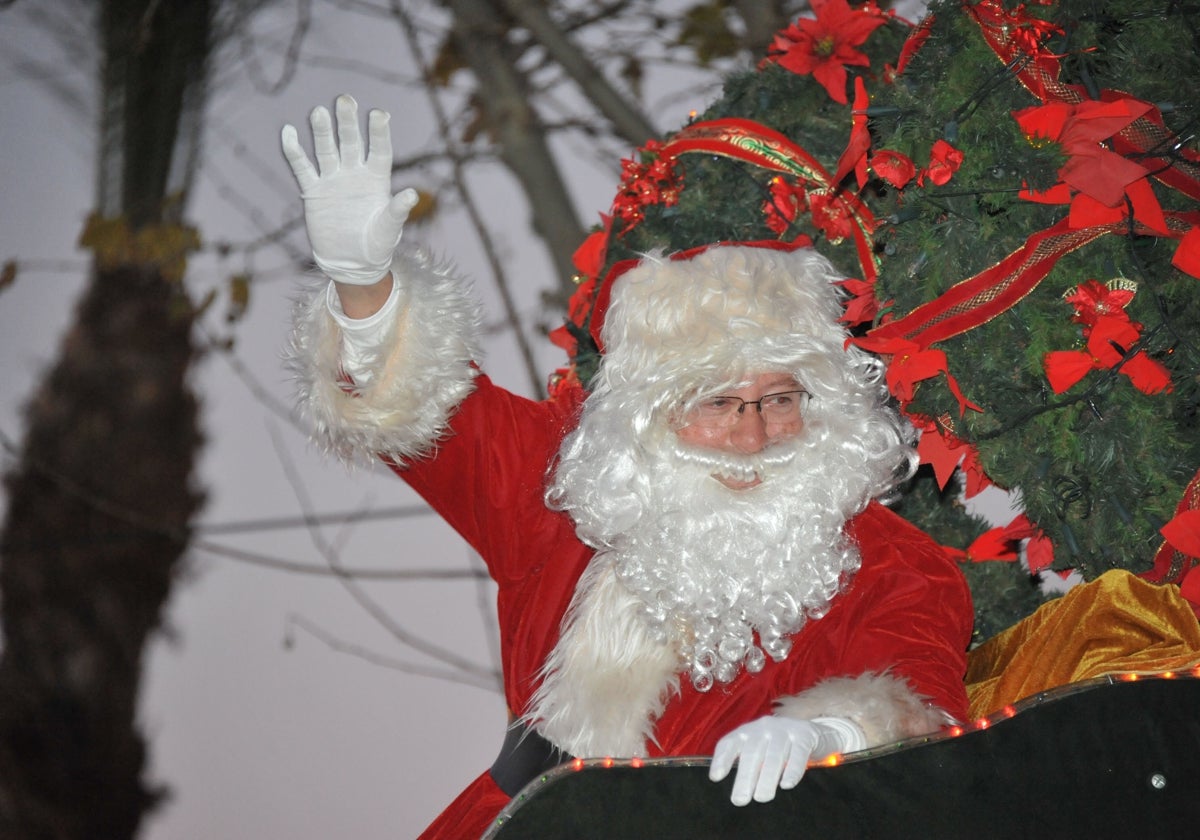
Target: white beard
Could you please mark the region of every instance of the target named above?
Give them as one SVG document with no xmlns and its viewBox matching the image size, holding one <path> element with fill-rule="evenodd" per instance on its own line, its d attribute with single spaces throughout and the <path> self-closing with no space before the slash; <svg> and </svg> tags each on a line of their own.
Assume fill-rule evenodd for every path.
<svg viewBox="0 0 1200 840">
<path fill-rule="evenodd" d="M 790 652 L 790 638 L 810 619 L 822 617 L 834 597 L 860 563 L 856 548 L 842 537 L 848 501 L 831 498 L 824 466 L 801 438 L 771 447 L 755 456 L 743 457 L 685 446 L 671 440 L 663 457 L 652 506 L 661 512 L 627 532 L 611 553 L 618 580 L 641 602 L 643 617 L 663 641 L 675 636 L 683 666 L 700 692 L 734 679 L 743 666 L 754 673 L 762 669 L 766 655 L 779 662 Z M 712 476 L 717 474 L 744 481 L 757 476 L 764 483 L 748 490 L 729 490 Z"/>
<path fill-rule="evenodd" d="M 861 562 L 857 550 L 841 533 L 846 519 L 861 510 L 869 496 L 869 479 L 831 480 L 831 476 L 863 475 L 862 465 L 844 464 L 846 448 L 827 435 L 817 444 L 806 434 L 747 459 L 679 445 L 672 433 L 663 440 L 658 453 L 642 457 L 648 491 L 641 509 L 647 512 L 606 538 L 577 586 L 558 644 L 544 665 L 544 679 L 524 717 L 546 737 L 575 756 L 643 755 L 657 719 L 685 672 L 700 692 L 734 679 L 743 667 L 757 673 L 770 655 L 776 662 L 788 656 L 792 637 L 808 620 L 820 618 Z M 745 481 L 756 474 L 764 483 L 749 490 L 732 491 L 713 478 L 714 473 Z"/>
</svg>

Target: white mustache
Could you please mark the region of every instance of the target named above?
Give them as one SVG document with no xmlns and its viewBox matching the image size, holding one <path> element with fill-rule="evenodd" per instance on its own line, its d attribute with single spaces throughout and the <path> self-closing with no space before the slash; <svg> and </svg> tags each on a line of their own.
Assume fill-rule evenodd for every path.
<svg viewBox="0 0 1200 840">
<path fill-rule="evenodd" d="M 793 462 L 797 453 L 797 447 L 787 443 L 777 444 L 757 453 L 741 454 L 687 445 L 674 441 L 671 446 L 671 454 L 679 462 L 701 468 L 712 474 L 738 481 L 750 481 L 755 478 L 764 479 L 769 475 L 771 470 L 787 466 Z"/>
</svg>

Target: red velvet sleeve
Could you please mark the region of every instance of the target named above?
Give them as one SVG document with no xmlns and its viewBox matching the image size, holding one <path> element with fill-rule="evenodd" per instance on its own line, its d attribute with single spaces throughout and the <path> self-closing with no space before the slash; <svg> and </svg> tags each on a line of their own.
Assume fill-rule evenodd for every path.
<svg viewBox="0 0 1200 840">
<path fill-rule="evenodd" d="M 548 514 L 543 498 L 548 468 L 565 434 L 575 424 L 579 401 L 571 398 L 536 402 L 499 388 L 484 374 L 475 379 L 476 388 L 459 407 L 450 422 L 450 433 L 439 443 L 433 455 L 406 466 L 391 466 L 482 556 L 495 580 L 502 583 L 521 578 L 530 560 L 529 545 L 551 544 L 563 527 L 570 527 L 566 517 Z"/>
</svg>

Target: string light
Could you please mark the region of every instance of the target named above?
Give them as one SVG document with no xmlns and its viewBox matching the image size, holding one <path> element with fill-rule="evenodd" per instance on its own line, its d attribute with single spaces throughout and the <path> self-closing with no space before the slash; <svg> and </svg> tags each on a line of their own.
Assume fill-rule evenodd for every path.
<svg viewBox="0 0 1200 840">
<path fill-rule="evenodd" d="M 1025 711 L 1087 688 L 1158 679 L 1169 680 L 1200 678 L 1200 662 L 1184 671 L 1167 671 L 1151 673 L 1120 672 L 1042 692 L 996 710 L 992 714 L 978 718 L 964 725 L 953 725 L 940 732 L 857 751 L 849 756 L 836 752 L 809 764 L 809 768 L 833 768 L 849 763 L 857 763 L 917 747 L 951 740 L 973 732 L 985 731 Z M 590 769 L 634 768 L 653 767 L 663 768 L 707 766 L 711 760 L 706 756 L 667 756 L 651 759 L 636 757 L 625 759 L 608 756 L 601 758 L 576 758 L 538 777 L 536 784 L 529 785 L 502 811 L 485 837 L 490 840 L 496 830 L 510 820 L 512 813 L 543 787 L 566 773 Z"/>
</svg>

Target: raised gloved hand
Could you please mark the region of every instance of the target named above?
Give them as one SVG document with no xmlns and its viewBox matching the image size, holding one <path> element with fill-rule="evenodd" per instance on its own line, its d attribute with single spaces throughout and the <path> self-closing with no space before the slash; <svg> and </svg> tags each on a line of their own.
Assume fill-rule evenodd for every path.
<svg viewBox="0 0 1200 840">
<path fill-rule="evenodd" d="M 865 735 L 855 723 L 841 718 L 823 718 L 804 720 L 768 715 L 736 728 L 721 739 L 715 748 L 709 774 L 712 781 L 720 781 L 726 777 L 736 760 L 738 766 L 730 802 L 741 807 L 752 801 L 767 802 L 773 800 L 778 789 L 791 789 L 801 781 L 810 760 L 818 760 L 834 753 L 851 751 L 865 747 Z"/>
<path fill-rule="evenodd" d="M 417 201 L 417 193 L 409 188 L 392 197 L 390 183 L 392 152 L 388 113 L 373 109 L 368 116 L 369 147 L 365 160 L 358 120 L 358 105 L 352 97 L 343 94 L 336 99 L 337 139 L 335 143 L 330 114 L 324 106 L 314 109 L 310 117 L 318 172 L 299 143 L 296 129 L 290 124 L 282 128 L 282 148 L 299 185 L 304 203 L 306 227 L 317 266 L 336 282 L 368 286 L 382 279 L 388 272 L 408 214 Z"/>
</svg>

